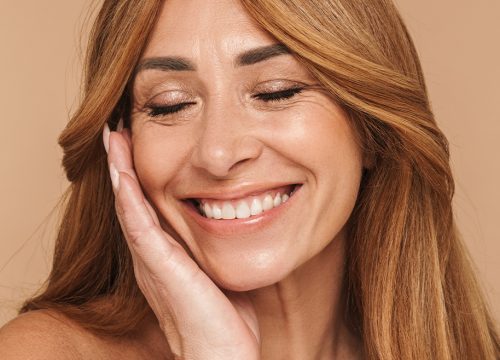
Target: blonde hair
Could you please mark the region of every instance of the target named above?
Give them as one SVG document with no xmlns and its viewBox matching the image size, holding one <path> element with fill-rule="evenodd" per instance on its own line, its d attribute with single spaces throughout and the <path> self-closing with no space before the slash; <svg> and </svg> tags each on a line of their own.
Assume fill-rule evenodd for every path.
<svg viewBox="0 0 500 360">
<path fill-rule="evenodd" d="M 349 221 L 346 281 L 349 315 L 353 328 L 363 340 L 365 357 L 372 359 L 495 359 L 500 357 L 500 345 L 493 323 L 454 223 L 452 208 L 454 183 L 449 165 L 449 154 L 447 140 L 436 124 L 429 103 L 424 79 L 415 47 L 397 10 L 390 0 L 241 0 L 243 5 L 254 19 L 280 42 L 287 46 L 347 112 L 365 153 L 374 160 L 372 166 L 365 171 L 355 209 Z M 104 334 L 121 335 L 129 333 L 146 314 L 148 307 L 135 282 L 131 259 L 114 212 L 112 195 L 101 138 L 101 130 L 106 121 L 115 124 L 127 101 L 126 88 L 161 9 L 162 1 L 106 0 L 95 23 L 90 41 L 86 70 L 85 94 L 82 104 L 60 137 L 60 143 L 65 152 L 63 163 L 71 185 L 57 241 L 52 273 L 42 294 L 27 301 L 21 311 L 44 308 L 57 308 L 90 330 Z"/>
</svg>

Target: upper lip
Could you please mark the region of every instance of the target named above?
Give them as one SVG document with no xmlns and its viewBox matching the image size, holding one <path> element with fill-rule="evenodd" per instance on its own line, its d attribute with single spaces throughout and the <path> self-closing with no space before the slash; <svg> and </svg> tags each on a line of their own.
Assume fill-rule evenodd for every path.
<svg viewBox="0 0 500 360">
<path fill-rule="evenodd" d="M 216 188 L 217 189 L 212 188 L 209 190 L 204 190 L 190 193 L 182 198 L 186 200 L 191 199 L 206 199 L 227 200 L 236 199 L 258 194 L 268 190 L 291 185 L 298 185 L 301 183 L 293 182 L 282 182 L 278 183 L 248 183 L 237 186 Z"/>
</svg>

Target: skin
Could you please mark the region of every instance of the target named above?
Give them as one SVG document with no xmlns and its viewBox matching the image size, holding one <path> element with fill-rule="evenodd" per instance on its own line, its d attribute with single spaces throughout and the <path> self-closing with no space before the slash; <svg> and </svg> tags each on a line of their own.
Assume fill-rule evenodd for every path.
<svg viewBox="0 0 500 360">
<path fill-rule="evenodd" d="M 361 358 L 361 341 L 349 332 L 345 315 L 343 285 L 346 236 L 345 227 L 355 203 L 365 162 L 345 113 L 318 85 L 303 66 L 290 54 L 279 54 L 245 66 L 235 66 L 241 53 L 275 44 L 276 40 L 256 25 L 235 0 L 168 0 L 141 61 L 144 66 L 150 58 L 173 56 L 189 59 L 195 70 L 167 71 L 141 66 L 134 80 L 131 128 L 110 132 L 106 125 L 103 135 L 115 197 L 117 215 L 133 258 L 136 279 L 152 310 L 133 336 L 125 338 L 96 337 L 54 311 L 35 311 L 19 316 L 0 330 L 0 359 L 44 358 L 59 359 L 181 359 L 185 360 L 350 359 Z M 261 184 L 271 181 L 303 184 L 292 205 L 268 226 L 227 236 L 218 236 L 204 232 L 187 215 L 180 199 L 200 190 L 226 190 L 244 184 Z M 166 106 L 187 102 L 191 104 L 172 116 L 151 116 L 150 104 Z M 280 101 L 266 102 L 255 95 L 297 88 L 304 90 Z"/>
<path fill-rule="evenodd" d="M 173 352 L 183 359 L 306 359 L 359 358 L 360 341 L 348 331 L 343 304 L 343 280 L 346 236 L 345 227 L 357 199 L 364 159 L 346 115 L 301 64 L 290 54 L 281 54 L 251 65 L 235 66 L 239 53 L 278 43 L 254 22 L 237 2 L 229 0 L 211 1 L 167 1 L 140 63 L 159 57 L 181 57 L 190 61 L 195 69 L 179 71 L 143 67 L 133 81 L 133 105 L 130 129 L 104 134 L 115 192 L 117 213 L 134 259 L 137 280 L 158 320 L 157 332 L 163 332 Z M 180 199 L 203 189 L 230 189 L 241 184 L 268 182 L 302 183 L 300 199 L 267 228 L 225 236 L 219 236 L 205 232 L 188 216 Z M 305 89 L 288 99 L 272 102 L 262 101 L 254 95 L 289 89 L 298 85 Z M 189 102 L 179 113 L 152 117 L 151 106 L 169 106 Z"/>
</svg>

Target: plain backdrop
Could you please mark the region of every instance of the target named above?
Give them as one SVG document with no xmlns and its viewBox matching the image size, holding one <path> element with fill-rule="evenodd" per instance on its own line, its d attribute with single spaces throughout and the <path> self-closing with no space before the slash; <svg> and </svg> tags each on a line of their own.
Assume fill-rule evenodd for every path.
<svg viewBox="0 0 500 360">
<path fill-rule="evenodd" d="M 79 84 L 82 57 L 80 43 L 86 32 L 85 21 L 91 1 L 78 0 L 16 1 L 0 0 L 0 205 L 0 326 L 14 316 L 22 300 L 32 294 L 47 276 L 50 266 L 57 212 L 51 212 L 67 184 L 60 163 L 62 155 L 57 143 L 58 136 L 78 104 Z M 449 139 L 457 188 L 454 204 L 457 222 L 476 265 L 481 282 L 496 318 L 500 320 L 500 163 L 499 159 L 500 117 L 500 0 L 418 0 L 396 0 L 418 48 L 437 121 Z"/>
</svg>

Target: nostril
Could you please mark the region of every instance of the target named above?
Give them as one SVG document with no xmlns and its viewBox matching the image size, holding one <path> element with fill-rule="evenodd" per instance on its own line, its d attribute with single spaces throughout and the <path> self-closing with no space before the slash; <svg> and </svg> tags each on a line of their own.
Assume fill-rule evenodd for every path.
<svg viewBox="0 0 500 360">
<path fill-rule="evenodd" d="M 229 171 L 234 171 L 234 168 L 240 167 L 243 163 L 248 162 L 246 161 L 250 159 L 243 159 L 236 162 L 236 163 L 232 165 Z"/>
</svg>

